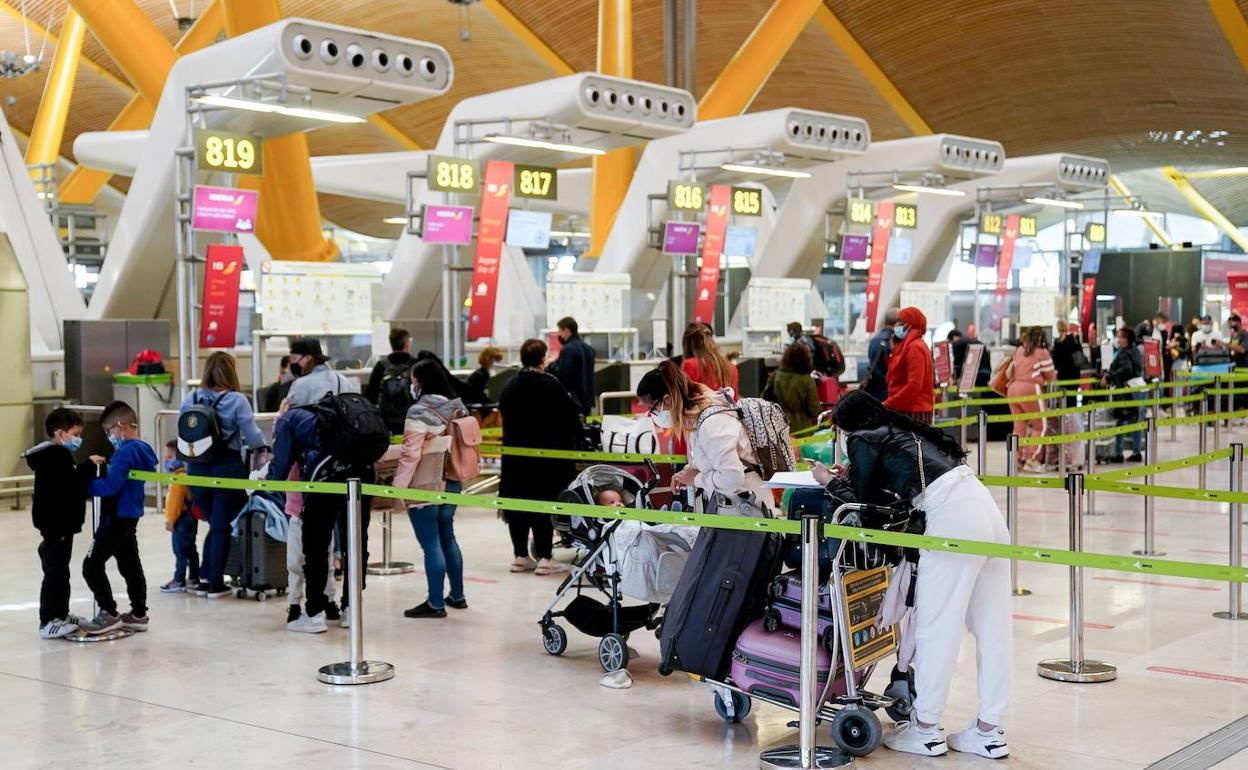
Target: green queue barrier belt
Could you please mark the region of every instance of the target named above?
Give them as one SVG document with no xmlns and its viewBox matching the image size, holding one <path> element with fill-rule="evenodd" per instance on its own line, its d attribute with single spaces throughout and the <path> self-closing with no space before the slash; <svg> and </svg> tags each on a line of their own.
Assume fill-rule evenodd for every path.
<svg viewBox="0 0 1248 770">
<path fill-rule="evenodd" d="M 875 530 L 839 525 L 825 525 L 825 536 L 876 544 L 1078 567 L 1217 581 L 1248 583 L 1248 568 L 1056 549 L 1026 545 L 1014 545 Z M 485 509 L 519 511 L 552 515 L 574 515 L 745 531 L 771 532 L 789 535 L 800 535 L 800 522 L 786 519 L 768 519 L 551 502 L 390 487 L 364 484 L 361 493 L 374 497 L 403 500 L 415 503 L 447 503 Z M 212 478 L 139 471 L 131 471 L 129 478 L 140 481 L 214 488 L 346 494 L 346 483 L 275 482 Z"/>
<path fill-rule="evenodd" d="M 646 460 L 661 464 L 686 462 L 686 456 L 677 454 L 620 453 L 572 450 L 543 449 L 524 447 L 500 446 L 483 446 L 480 453 L 485 456 L 512 456 L 534 458 L 570 460 L 588 462 L 613 462 L 640 463 Z"/>
<path fill-rule="evenodd" d="M 1147 484 L 1142 484 L 1089 477 L 1085 481 L 1085 489 L 1125 494 L 1202 502 L 1213 502 L 1235 504 L 1248 504 L 1248 493 L 1213 490 L 1193 489 L 1189 487 L 1181 487 Z"/>
<path fill-rule="evenodd" d="M 1020 447 L 1057 445 L 1098 439 L 1146 430 L 1148 426 L 1147 421 L 1134 423 L 1097 430 L 1071 434 L 1022 437 L 1017 441 Z"/>
<path fill-rule="evenodd" d="M 1232 451 L 1229 447 L 1199 455 L 1191 456 L 1172 461 L 1145 466 L 1093 474 L 1087 478 L 1105 481 L 1114 481 L 1128 479 L 1143 476 L 1150 476 L 1195 467 L 1219 460 L 1231 457 Z"/>
<path fill-rule="evenodd" d="M 1245 409 L 1232 412 L 1212 412 L 1206 415 L 1196 415 L 1185 417 L 1180 417 L 1164 418 L 1157 421 L 1157 425 L 1161 427 L 1173 425 L 1189 425 L 1225 419 L 1238 419 L 1248 417 L 1248 409 Z"/>
</svg>

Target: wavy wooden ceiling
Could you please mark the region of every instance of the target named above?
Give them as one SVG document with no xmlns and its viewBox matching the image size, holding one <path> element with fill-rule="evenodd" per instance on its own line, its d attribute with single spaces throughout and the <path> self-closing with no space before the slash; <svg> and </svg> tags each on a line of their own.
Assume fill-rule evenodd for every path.
<svg viewBox="0 0 1248 770">
<path fill-rule="evenodd" d="M 929 0 L 825 0 L 832 11 L 934 130 L 999 139 L 1011 156 L 1060 150 L 1102 156 L 1117 170 L 1147 169 L 1166 164 L 1188 169 L 1248 164 L 1248 78 L 1205 3 L 1194 0 Z M 450 107 L 465 97 L 551 77 L 553 72 L 481 4 L 468 11 L 471 41 L 460 40 L 461 10 L 444 0 L 282 0 L 284 13 L 430 40 L 447 47 L 456 63 L 456 85 L 447 97 L 389 111 L 384 116 L 421 146 L 432 146 Z M 866 117 L 877 140 L 907 136 L 909 130 L 818 25 L 812 22 L 757 96 L 751 111 L 794 106 Z M 498 0 L 576 70 L 594 69 L 596 53 L 596 0 Z M 771 5 L 771 0 L 719 0 L 699 4 L 697 94 L 704 91 Z M 91 34 L 83 51 L 99 68 L 81 67 L 62 151 L 72 160 L 72 140 L 80 132 L 105 128 L 131 95 L 99 70 L 122 76 Z M 637 79 L 662 81 L 662 0 L 634 0 L 634 66 Z M 371 125 L 327 128 L 309 135 L 314 155 L 401 150 L 382 130 Z M 374 235 L 395 236 L 400 228 L 381 224 L 394 207 L 322 195 L 323 214 L 333 222 Z M 16 103 L 2 106 L 11 125 L 28 132 L 45 79 L 42 72 L 0 83 L 0 97 L 14 96 Z M 1248 224 L 1248 200 L 1240 179 L 1195 183 L 1235 222 Z M 167 0 L 134 0 L 172 43 L 179 36 Z M 66 0 L 26 0 L 31 19 L 46 27 L 50 7 L 56 10 L 52 31 L 59 31 Z M 0 13 L 0 48 L 22 51 L 21 25 Z M 1175 141 L 1174 131 L 1229 131 L 1222 144 Z M 1248 0 L 1236 0 L 1247 15 Z"/>
</svg>

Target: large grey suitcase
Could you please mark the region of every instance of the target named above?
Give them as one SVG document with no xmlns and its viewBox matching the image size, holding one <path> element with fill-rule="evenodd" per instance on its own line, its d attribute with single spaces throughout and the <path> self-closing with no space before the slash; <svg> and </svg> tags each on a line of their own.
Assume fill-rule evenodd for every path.
<svg viewBox="0 0 1248 770">
<path fill-rule="evenodd" d="M 286 564 L 286 544 L 269 536 L 265 529 L 265 512 L 248 507 L 243 511 L 239 535 L 231 538 L 225 573 L 235 579 L 236 595 L 240 598 L 253 598 L 262 601 L 272 596 L 284 594 L 288 586 L 288 574 Z"/>
</svg>

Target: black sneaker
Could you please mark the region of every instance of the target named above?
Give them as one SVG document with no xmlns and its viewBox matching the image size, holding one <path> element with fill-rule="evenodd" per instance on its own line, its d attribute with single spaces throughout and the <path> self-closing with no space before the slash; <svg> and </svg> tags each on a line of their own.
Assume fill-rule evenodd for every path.
<svg viewBox="0 0 1248 770">
<path fill-rule="evenodd" d="M 456 600 L 448 596 L 443 600 L 447 606 L 457 609 L 463 610 L 468 608 L 468 604 L 465 598 Z"/>
<path fill-rule="evenodd" d="M 296 604 L 291 604 L 288 608 L 287 623 L 290 623 L 300 618 L 302 613 L 300 605 Z"/>
<path fill-rule="evenodd" d="M 331 602 L 326 606 L 325 611 L 326 621 L 339 621 L 341 618 L 341 613 L 339 607 L 336 603 Z"/>
<path fill-rule="evenodd" d="M 443 618 L 447 617 L 447 613 L 445 609 L 436 609 L 431 607 L 427 601 L 417 606 L 404 611 L 404 616 L 408 618 Z"/>
</svg>

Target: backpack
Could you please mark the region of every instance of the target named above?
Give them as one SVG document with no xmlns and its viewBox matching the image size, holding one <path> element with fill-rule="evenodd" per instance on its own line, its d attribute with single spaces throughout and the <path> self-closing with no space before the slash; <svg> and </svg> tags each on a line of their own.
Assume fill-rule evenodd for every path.
<svg viewBox="0 0 1248 770">
<path fill-rule="evenodd" d="M 189 463 L 215 463 L 225 458 L 230 451 L 229 446 L 234 434 L 224 435 L 221 426 L 220 416 L 217 411 L 218 403 L 231 391 L 223 391 L 210 401 L 200 401 L 197 396 L 193 398 L 192 404 L 178 416 L 177 427 L 176 454 L 183 461 Z"/>
<path fill-rule="evenodd" d="M 405 364 L 395 364 L 387 360 L 384 366 L 383 377 L 380 384 L 377 403 L 383 418 L 389 426 L 402 425 L 406 418 L 407 411 L 413 402 L 411 395 L 411 371 L 415 361 L 410 361 Z"/>
<path fill-rule="evenodd" d="M 468 416 L 447 421 L 447 429 L 451 439 L 451 444 L 447 454 L 444 476 L 447 480 L 464 482 L 473 479 L 480 475 L 480 447 L 482 439 L 479 425 L 474 417 Z"/>
<path fill-rule="evenodd" d="M 390 444 L 390 432 L 378 408 L 358 393 L 329 393 L 315 404 L 302 407 L 313 411 L 317 419 L 317 433 L 320 449 L 335 468 L 333 476 L 370 466 L 383 456 Z"/>
<path fill-rule="evenodd" d="M 719 414 L 734 414 L 741 422 L 758 461 L 758 467 L 747 466 L 747 470 L 754 470 L 766 481 L 778 472 L 796 470 L 794 451 L 789 436 L 789 426 L 787 418 L 779 405 L 761 398 L 745 398 L 734 400 L 731 391 L 722 389 L 721 394 L 730 402 L 729 406 L 707 408 L 699 418 L 698 425 L 711 416 Z"/>
<path fill-rule="evenodd" d="M 839 377 L 846 369 L 843 353 L 835 342 L 822 335 L 816 334 L 811 337 L 813 344 L 814 370 L 831 377 Z"/>
</svg>

